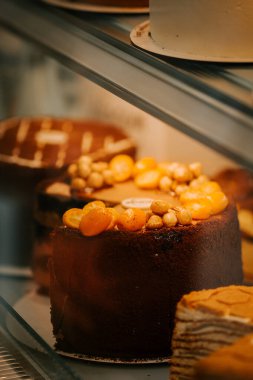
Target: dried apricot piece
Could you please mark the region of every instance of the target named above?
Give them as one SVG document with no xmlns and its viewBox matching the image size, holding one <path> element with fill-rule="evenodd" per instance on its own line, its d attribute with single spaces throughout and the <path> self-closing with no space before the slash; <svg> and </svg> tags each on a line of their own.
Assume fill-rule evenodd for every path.
<svg viewBox="0 0 253 380">
<path fill-rule="evenodd" d="M 99 200 L 95 201 L 93 201 L 88 203 L 84 206 L 82 212 L 83 210 L 83 214 L 85 214 L 89 212 L 91 210 L 97 208 L 104 208 L 106 207 L 104 202 Z"/>
<path fill-rule="evenodd" d="M 83 214 L 79 227 L 81 233 L 85 236 L 95 236 L 101 233 L 107 229 L 112 220 L 112 215 L 106 208 L 98 207 L 93 209 L 92 209 L 85 214 Z"/>
<path fill-rule="evenodd" d="M 112 172 L 114 176 L 115 181 L 118 182 L 123 182 L 129 179 L 132 175 L 133 171 L 134 163 L 133 159 L 130 156 L 122 154 L 121 155 L 117 155 L 113 157 L 109 164 L 109 168 Z"/>
<path fill-rule="evenodd" d="M 206 181 L 208 182 L 204 182 L 199 188 L 200 191 L 206 194 L 210 194 L 217 191 L 221 191 L 220 185 L 217 182 L 213 181 Z"/>
<path fill-rule="evenodd" d="M 137 208 L 129 208 L 124 211 L 124 212 L 120 214 L 118 220 L 117 225 L 119 229 L 130 231 L 135 231 L 139 230 L 145 225 L 146 221 L 146 215 L 145 211 L 142 210 Z"/>
<path fill-rule="evenodd" d="M 151 170 L 141 173 L 135 177 L 135 182 L 136 186 L 142 189 L 154 189 L 158 188 L 159 184 L 160 176 L 161 178 L 161 173 L 159 170 L 155 169 L 153 170 Z"/>
<path fill-rule="evenodd" d="M 217 191 L 210 194 L 208 194 L 207 197 L 211 202 L 212 206 L 212 214 L 216 214 L 221 212 L 227 207 L 228 203 L 228 199 L 225 194 L 221 191 Z"/>
<path fill-rule="evenodd" d="M 135 176 L 143 172 L 156 168 L 157 164 L 156 160 L 152 157 L 144 157 L 134 163 L 133 174 Z"/>
<path fill-rule="evenodd" d="M 113 230 L 116 225 L 120 214 L 119 213 L 117 210 L 118 209 L 112 208 L 108 208 L 106 209 L 108 213 L 111 213 L 111 221 L 107 228 L 105 229 L 109 230 Z"/>
<path fill-rule="evenodd" d="M 83 215 L 83 210 L 78 208 L 71 208 L 64 213 L 62 218 L 63 224 L 67 226 L 68 227 L 78 229 L 79 227 L 79 225 Z"/>
<path fill-rule="evenodd" d="M 184 204 L 190 202 L 196 201 L 196 202 L 201 199 L 205 198 L 205 194 L 201 193 L 198 189 L 196 190 L 187 190 L 181 194 L 179 199 L 182 204 Z"/>
<path fill-rule="evenodd" d="M 185 208 L 186 208 L 191 212 L 192 218 L 193 219 L 207 219 L 211 216 L 212 210 L 212 206 L 211 201 L 206 198 L 207 199 L 201 199 L 197 201 L 195 201 L 189 202 L 185 204 Z"/>
</svg>

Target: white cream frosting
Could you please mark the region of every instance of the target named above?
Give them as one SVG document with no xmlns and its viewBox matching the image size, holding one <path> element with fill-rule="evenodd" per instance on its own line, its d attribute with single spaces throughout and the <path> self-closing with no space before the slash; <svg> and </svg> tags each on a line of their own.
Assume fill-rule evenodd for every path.
<svg viewBox="0 0 253 380">
<path fill-rule="evenodd" d="M 150 0 L 150 29 L 152 38 L 160 47 L 169 51 L 172 56 L 191 58 L 196 59 L 207 58 L 220 60 L 224 59 L 239 60 L 248 60 L 253 58 L 253 0 Z"/>
</svg>

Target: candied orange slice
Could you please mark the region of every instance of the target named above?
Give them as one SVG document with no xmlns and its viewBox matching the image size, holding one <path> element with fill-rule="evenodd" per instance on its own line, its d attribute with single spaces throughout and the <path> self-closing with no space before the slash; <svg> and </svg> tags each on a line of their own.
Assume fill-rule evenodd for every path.
<svg viewBox="0 0 253 380">
<path fill-rule="evenodd" d="M 107 229 L 112 220 L 112 216 L 111 212 L 108 212 L 107 208 L 98 207 L 93 209 L 92 209 L 85 214 L 83 214 L 79 227 L 81 233 L 85 236 L 95 236 L 101 233 Z"/>
<path fill-rule="evenodd" d="M 114 208 L 110 208 L 108 207 L 107 209 L 108 213 L 111 213 L 111 221 L 107 228 L 105 229 L 109 230 L 113 230 L 117 223 L 119 216 L 119 212 Z"/>
<path fill-rule="evenodd" d="M 85 214 L 89 212 L 90 210 L 101 207 L 104 208 L 106 207 L 104 202 L 99 200 L 95 201 L 93 201 L 86 204 L 83 208 L 83 214 Z"/>
<path fill-rule="evenodd" d="M 67 226 L 68 227 L 78 229 L 79 227 L 79 225 L 83 215 L 83 210 L 78 208 L 71 208 L 64 213 L 62 218 L 63 224 Z"/>
<path fill-rule="evenodd" d="M 157 164 L 156 160 L 152 157 L 143 157 L 143 158 L 135 162 L 133 170 L 133 175 L 135 176 L 143 172 L 156 168 Z"/>
<path fill-rule="evenodd" d="M 207 199 L 201 199 L 197 201 L 195 201 L 189 202 L 185 204 L 185 208 L 186 208 L 190 211 L 192 215 L 192 219 L 207 219 L 211 216 L 212 210 L 212 206 L 211 201 L 206 198 Z"/>
<path fill-rule="evenodd" d="M 132 176 L 134 163 L 133 159 L 130 156 L 122 154 L 114 157 L 112 159 L 109 164 L 109 169 L 112 171 L 114 178 L 116 182 L 123 182 L 127 180 Z"/>
<path fill-rule="evenodd" d="M 206 195 L 202 193 L 197 189 L 198 190 L 187 190 L 185 191 L 181 194 L 179 199 L 182 204 L 184 204 L 190 202 L 197 201 L 206 197 Z"/>
<path fill-rule="evenodd" d="M 161 176 L 161 172 L 159 170 L 155 169 L 154 170 L 150 170 L 139 174 L 135 177 L 135 182 L 136 186 L 142 189 L 154 189 L 158 188 L 159 182 Z"/>
<path fill-rule="evenodd" d="M 225 194 L 221 191 L 217 191 L 207 195 L 207 198 L 211 201 L 212 207 L 212 214 L 216 214 L 221 212 L 227 207 L 228 203 L 228 199 Z"/>
<path fill-rule="evenodd" d="M 137 208 L 129 208 L 131 209 L 126 209 L 121 215 L 120 213 L 118 220 L 117 225 L 119 229 L 130 231 L 135 231 L 139 230 L 145 225 L 146 221 L 146 215 L 145 211 L 142 210 Z"/>
<path fill-rule="evenodd" d="M 220 185 L 217 182 L 213 181 L 206 181 L 208 182 L 204 182 L 199 188 L 200 191 L 206 194 L 210 194 L 217 191 L 221 191 Z"/>
</svg>

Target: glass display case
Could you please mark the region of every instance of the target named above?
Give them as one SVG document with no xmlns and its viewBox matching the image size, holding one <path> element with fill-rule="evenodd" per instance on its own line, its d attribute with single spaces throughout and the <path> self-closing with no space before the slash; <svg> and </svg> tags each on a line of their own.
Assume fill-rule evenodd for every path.
<svg viewBox="0 0 253 380">
<path fill-rule="evenodd" d="M 155 55 L 134 46 L 129 37 L 133 28 L 148 19 L 148 14 L 129 14 L 82 12 L 53 6 L 38 0 L 0 0 L 0 67 L 3 74 L 0 78 L 0 119 L 18 115 L 44 115 L 76 117 L 96 117 L 105 120 L 120 121 L 130 135 L 142 141 L 141 154 L 149 152 L 162 158 L 168 149 L 179 157 L 203 155 L 206 166 L 218 168 L 226 166 L 243 167 L 251 171 L 253 167 L 253 64 L 223 64 L 181 60 Z M 33 235 L 32 231 L 22 230 L 22 223 L 22 207 L 8 194 L 0 194 L 0 295 L 4 298 L 0 302 L 0 336 L 4 336 L 4 345 L 11 335 L 10 350 L 15 339 L 15 351 L 25 352 L 20 346 L 20 341 L 34 353 L 21 332 L 21 328 L 44 345 L 47 357 L 39 358 L 42 364 L 48 362 L 59 367 L 48 369 L 48 377 L 41 371 L 36 378 L 49 378 L 57 379 L 78 378 L 95 380 L 99 378 L 110 379 L 143 380 L 147 378 L 163 380 L 169 378 L 168 364 L 143 366 L 112 365 L 62 358 L 57 362 L 52 351 L 53 343 L 50 321 L 50 305 L 48 296 L 37 294 L 31 271 L 29 257 L 24 259 L 24 236 Z M 22 326 L 5 325 L 10 316 Z"/>
</svg>

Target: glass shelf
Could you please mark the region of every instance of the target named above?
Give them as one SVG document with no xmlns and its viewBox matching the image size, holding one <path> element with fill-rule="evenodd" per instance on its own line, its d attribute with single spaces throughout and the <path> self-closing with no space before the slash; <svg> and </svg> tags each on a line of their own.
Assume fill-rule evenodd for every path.
<svg viewBox="0 0 253 380">
<path fill-rule="evenodd" d="M 131 103 L 197 140 L 231 158 L 250 169 L 253 169 L 253 151 L 252 147 L 253 135 L 253 64 L 223 64 L 195 62 L 155 56 L 132 45 L 129 36 L 130 32 L 134 27 L 147 19 L 149 15 L 96 14 L 66 10 L 48 5 L 40 1 L 28 0 L 0 0 L 0 24 L 27 38 L 42 48 L 49 54 L 65 65 Z"/>
<path fill-rule="evenodd" d="M 80 379 L 63 361 L 19 315 L 15 311 L 6 301 L 5 299 L 0 296 L 0 378 L 8 380 L 17 379 L 25 379 L 30 380 L 34 379 L 42 380 L 57 379 L 76 380 Z"/>
</svg>

